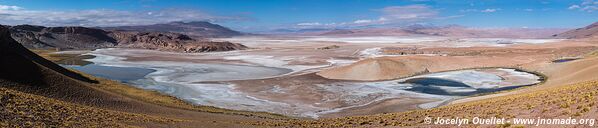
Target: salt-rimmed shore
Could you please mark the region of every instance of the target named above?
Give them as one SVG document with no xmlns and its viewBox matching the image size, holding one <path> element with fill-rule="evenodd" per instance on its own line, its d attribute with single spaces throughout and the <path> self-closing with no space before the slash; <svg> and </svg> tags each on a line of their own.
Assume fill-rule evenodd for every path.
<svg viewBox="0 0 598 128">
<path fill-rule="evenodd" d="M 400 98 L 411 98 L 434 99 L 435 101 L 417 105 L 421 108 L 431 108 L 441 105 L 446 102 L 460 97 L 409 91 L 409 89 L 417 86 L 407 83 L 400 83 L 408 79 L 417 78 L 439 78 L 458 81 L 472 86 L 469 87 L 445 87 L 439 86 L 438 88 L 451 92 L 465 92 L 498 87 L 489 85 L 525 85 L 536 82 L 535 77 L 531 74 L 508 69 L 498 69 L 494 72 L 503 72 L 502 76 L 488 72 L 473 70 L 467 70 L 435 73 L 397 80 L 374 82 L 345 82 L 315 85 L 329 96 L 338 98 L 322 99 L 315 104 L 307 104 L 298 102 L 276 101 L 265 98 L 259 98 L 237 89 L 236 85 L 225 81 L 236 80 L 259 79 L 276 77 L 298 71 L 321 67 L 317 66 L 287 65 L 284 60 L 273 61 L 273 57 L 251 56 L 233 56 L 226 58 L 232 60 L 241 60 L 264 66 L 229 65 L 225 64 L 206 64 L 186 62 L 152 61 L 126 61 L 125 57 L 106 55 L 96 51 L 89 54 L 97 57 L 87 60 L 97 64 L 106 66 L 147 68 L 157 70 L 147 75 L 142 79 L 126 82 L 140 88 L 159 91 L 198 105 L 205 105 L 238 110 L 259 111 L 283 114 L 293 116 L 317 118 L 321 115 L 331 114 L 344 111 L 349 109 L 372 105 L 385 100 Z M 501 83 L 506 74 L 510 77 L 530 80 L 522 83 Z M 332 107 L 322 107 L 329 102 L 344 102 L 349 101 L 346 106 Z M 285 93 L 286 88 L 277 88 L 276 92 Z M 289 69 L 276 68 L 275 67 L 285 67 Z"/>
</svg>

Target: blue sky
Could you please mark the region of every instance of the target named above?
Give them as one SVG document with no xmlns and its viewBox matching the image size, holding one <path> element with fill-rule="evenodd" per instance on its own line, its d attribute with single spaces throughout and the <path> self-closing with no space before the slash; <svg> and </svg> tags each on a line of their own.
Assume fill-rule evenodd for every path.
<svg viewBox="0 0 598 128">
<path fill-rule="evenodd" d="M 241 31 L 258 31 L 282 28 L 327 28 L 376 27 L 383 27 L 398 26 L 419 23 L 426 23 L 438 25 L 456 24 L 473 27 L 519 27 L 542 28 L 570 28 L 581 27 L 598 21 L 598 0 L 0 0 L 0 24 L 34 24 L 52 26 L 110 26 L 160 23 L 178 20 L 186 21 L 203 20 L 215 22 Z"/>
</svg>

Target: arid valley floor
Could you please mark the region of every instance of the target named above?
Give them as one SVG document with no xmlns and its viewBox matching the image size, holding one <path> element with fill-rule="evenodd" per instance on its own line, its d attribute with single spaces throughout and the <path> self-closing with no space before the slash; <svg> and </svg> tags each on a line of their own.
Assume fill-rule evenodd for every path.
<svg viewBox="0 0 598 128">
<path fill-rule="evenodd" d="M 411 126 L 426 126 L 422 121 L 424 117 L 448 117 L 452 116 L 469 117 L 477 116 L 490 117 L 579 117 L 596 118 L 597 72 L 596 68 L 598 39 L 591 38 L 577 39 L 532 39 L 521 41 L 514 39 L 450 39 L 425 37 L 429 40 L 411 42 L 401 40 L 409 37 L 389 39 L 378 37 L 367 37 L 345 40 L 361 40 L 361 42 L 344 42 L 345 37 L 299 37 L 241 37 L 217 39 L 246 44 L 250 49 L 237 51 L 202 53 L 178 53 L 136 49 L 113 48 L 88 51 L 71 51 L 33 50 L 45 58 L 81 70 L 76 73 L 88 72 L 96 76 L 84 75 L 100 83 L 77 82 L 83 88 L 101 93 L 96 95 L 116 97 L 99 103 L 54 97 L 60 100 L 72 101 L 113 113 L 126 112 L 135 117 L 118 114 L 113 120 L 118 125 L 161 127 L 173 126 L 182 127 L 193 127 L 199 125 L 208 127 L 263 126 L 298 127 Z M 439 92 L 414 90 L 418 78 L 440 78 L 473 87 L 434 88 Z M 37 92 L 33 95 L 11 90 L 3 87 L 3 97 L 12 101 L 27 97 L 26 102 L 36 102 L 40 96 L 53 96 L 42 92 Z M 73 117 L 77 120 L 70 119 L 56 120 L 60 126 L 73 125 L 86 125 L 94 120 L 78 120 L 86 117 Z M 88 61 L 94 64 L 81 66 L 71 61 Z M 106 102 L 123 102 L 127 105 L 106 106 Z M 102 73 L 97 70 L 121 70 L 125 72 Z M 57 103 L 83 108 L 88 108 L 62 101 Z M 510 86 L 526 86 L 514 89 L 499 90 Z M 102 78 L 116 79 L 128 85 Z M 108 121 L 97 125 L 114 125 Z M 95 57 L 81 58 L 82 54 Z M 260 111 L 269 113 L 257 113 L 249 111 Z M 389 40 L 379 43 L 375 40 Z M 477 92 L 484 89 L 492 91 Z M 200 107 L 204 105 L 218 107 Z M 156 90 L 155 92 L 140 89 Z"/>
<path fill-rule="evenodd" d="M 91 14 L 79 17 L 71 11 L 50 13 L 53 17 L 44 21 L 28 22 L 29 18 L 38 18 L 41 11 L 29 11 L 24 7 L 0 5 L 0 65 L 0 128 L 9 127 L 204 127 L 212 128 L 233 127 L 456 127 L 464 120 L 489 119 L 477 124 L 464 123 L 464 127 L 594 127 L 598 115 L 598 22 L 579 28 L 553 28 L 549 24 L 543 28 L 516 27 L 482 28 L 445 24 L 440 26 L 413 22 L 458 18 L 466 15 L 438 17 L 440 9 L 420 4 L 401 6 L 391 6 L 373 11 L 382 14 L 378 20 L 357 20 L 346 26 L 312 29 L 282 30 L 243 32 L 221 26 L 208 19 L 197 20 L 197 12 L 187 10 L 174 14 L 163 12 L 130 13 L 126 11 L 93 10 L 80 12 L 85 14 L 104 12 L 100 15 Z M 598 2 L 590 0 L 570 7 L 565 11 L 590 12 L 598 6 Z M 536 124 L 541 119 L 578 119 L 585 122 L 577 124 Z M 54 22 L 73 17 L 80 22 L 98 20 L 98 25 L 59 23 Z M 477 12 L 488 14 L 504 10 L 499 9 L 463 10 L 456 14 Z M 294 27 L 340 25 L 336 23 L 300 23 Z M 539 119 L 533 123 L 518 122 L 517 119 Z M 566 22 L 575 25 L 587 22 L 585 18 L 583 22 Z M 402 15 L 404 13 L 417 13 L 417 15 Z M 59 15 L 69 13 L 72 17 Z M 226 19 L 230 17 L 209 16 Z M 133 18 L 114 19 L 127 16 Z M 119 14 L 111 17 L 101 16 Z M 164 11 L 182 11 L 176 9 Z M 135 23 L 123 23 L 130 20 Z"/>
</svg>

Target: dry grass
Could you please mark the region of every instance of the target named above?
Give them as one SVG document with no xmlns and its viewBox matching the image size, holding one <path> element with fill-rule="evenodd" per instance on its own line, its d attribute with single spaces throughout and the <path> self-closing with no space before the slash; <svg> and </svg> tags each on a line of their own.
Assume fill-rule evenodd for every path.
<svg viewBox="0 0 598 128">
<path fill-rule="evenodd" d="M 589 53 L 584 56 L 588 57 L 594 57 L 598 56 L 598 50 L 596 51 L 594 51 Z"/>
<path fill-rule="evenodd" d="M 83 75 L 99 82 L 95 87 L 112 92 L 115 92 L 122 95 L 132 98 L 160 105 L 165 106 L 184 109 L 197 111 L 202 112 L 216 113 L 225 114 L 239 115 L 256 117 L 270 119 L 288 119 L 288 117 L 282 115 L 262 112 L 255 112 L 243 111 L 231 110 L 219 108 L 208 106 L 203 106 L 193 105 L 177 98 L 160 93 L 160 92 L 141 89 L 126 85 L 116 81 L 100 78 L 85 74 Z"/>
<path fill-rule="evenodd" d="M 180 121 L 171 119 L 142 115 L 106 110 L 75 104 L 31 94 L 4 88 L 0 88 L 0 127 L 134 127 L 128 124 L 150 122 L 163 123 L 172 123 Z"/>
<path fill-rule="evenodd" d="M 57 50 L 39 49 L 29 49 L 34 52 L 40 56 L 51 61 L 59 64 L 76 65 L 86 65 L 92 63 L 90 62 L 82 60 L 84 59 L 89 59 L 94 57 L 90 55 L 83 55 L 75 53 L 54 54 L 54 52 L 58 52 Z"/>
<path fill-rule="evenodd" d="M 561 87 L 548 89 L 531 93 L 506 96 L 478 101 L 452 105 L 426 110 L 419 110 L 400 113 L 383 114 L 364 116 L 358 116 L 328 119 L 314 120 L 265 121 L 261 122 L 247 122 L 247 124 L 266 126 L 303 127 L 370 127 L 393 126 L 426 126 L 423 122 L 424 117 L 431 117 L 452 118 L 456 117 L 465 118 L 471 118 L 476 117 L 487 118 L 494 117 L 511 119 L 515 117 L 522 118 L 535 118 L 539 117 L 548 118 L 589 117 L 594 116 L 598 113 L 596 104 L 598 96 L 598 81 L 590 81 Z"/>
<path fill-rule="evenodd" d="M 77 54 L 52 54 L 53 52 L 57 52 L 57 50 L 43 49 L 29 49 L 33 52 L 34 52 L 40 56 L 51 61 L 55 62 L 66 59 L 71 58 L 79 55 Z"/>
</svg>

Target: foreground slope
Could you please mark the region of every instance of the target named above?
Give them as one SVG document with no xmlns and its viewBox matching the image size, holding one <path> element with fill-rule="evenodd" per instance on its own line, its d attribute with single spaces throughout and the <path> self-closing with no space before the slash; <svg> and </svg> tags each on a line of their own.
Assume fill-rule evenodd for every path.
<svg viewBox="0 0 598 128">
<path fill-rule="evenodd" d="M 158 93 L 138 89 L 112 81 L 96 78 L 92 78 L 73 72 L 43 58 L 28 50 L 11 38 L 8 28 L 0 27 L 0 126 L 5 127 L 88 127 L 96 125 L 100 127 L 105 126 L 116 127 L 131 126 L 154 127 L 192 127 L 196 126 L 217 127 L 241 127 L 240 121 L 272 119 L 281 117 L 279 116 L 261 113 L 234 111 L 202 106 L 193 106 L 173 97 L 165 96 Z"/>
<path fill-rule="evenodd" d="M 7 28 L 0 27 L 0 109 L 0 125 L 4 127 L 29 127 L 33 126 L 56 127 L 72 127 L 96 125 L 99 126 L 122 126 L 127 123 L 144 122 L 150 121 L 157 122 L 168 121 L 168 120 L 136 114 L 120 112 L 89 107 L 85 105 L 101 106 L 112 104 L 117 105 L 122 104 L 122 99 L 107 96 L 84 85 L 83 82 L 96 82 L 63 68 L 34 54 L 23 47 L 11 38 Z"/>
<path fill-rule="evenodd" d="M 455 118 L 455 117 L 471 119 L 474 117 L 489 118 L 493 117 L 510 119 L 515 118 L 529 118 L 533 119 L 538 117 L 551 119 L 555 118 L 559 119 L 576 118 L 594 119 L 598 118 L 597 106 L 596 104 L 598 96 L 598 80 L 570 85 L 567 85 L 560 88 L 549 89 L 526 94 L 522 94 L 507 96 L 467 103 L 452 105 L 426 110 L 411 111 L 402 113 L 383 114 L 367 116 L 345 117 L 341 118 L 314 120 L 300 120 L 277 122 L 265 122 L 251 123 L 259 125 L 276 126 L 326 127 L 378 127 L 401 126 L 449 127 L 454 125 L 433 125 L 424 123 L 425 117 L 438 118 Z M 571 127 L 575 126 L 580 127 L 587 127 L 587 125 L 559 125 L 564 126 Z M 498 127 L 495 125 L 480 125 L 484 127 Z M 511 123 L 497 126 L 511 126 Z"/>
</svg>

